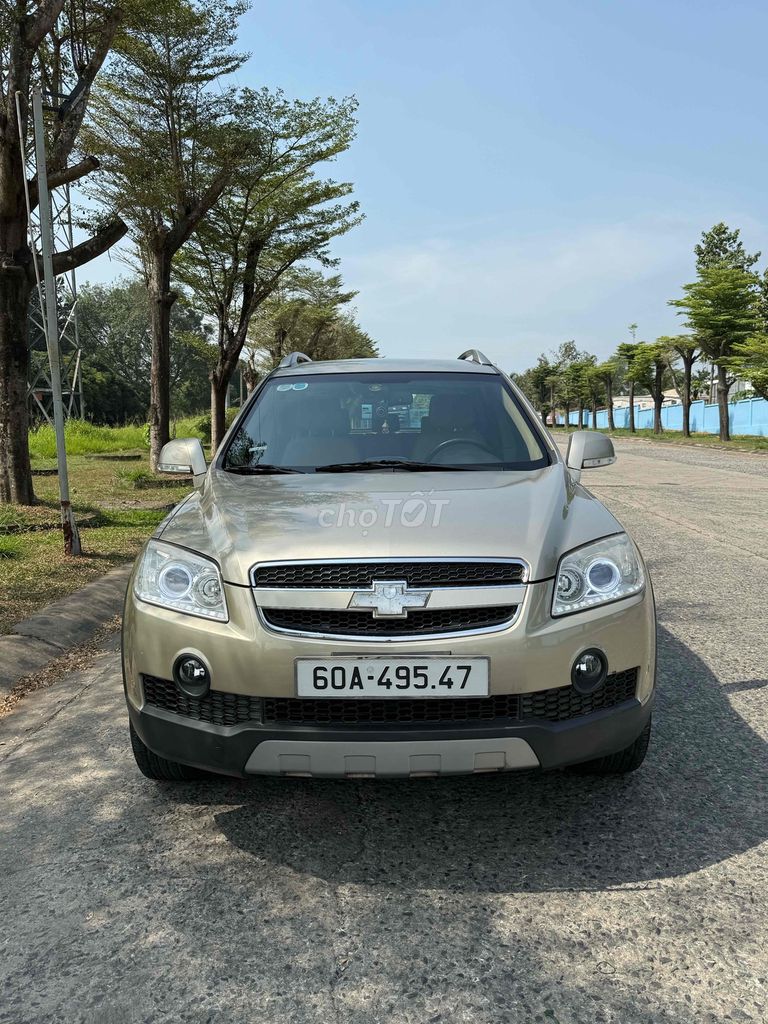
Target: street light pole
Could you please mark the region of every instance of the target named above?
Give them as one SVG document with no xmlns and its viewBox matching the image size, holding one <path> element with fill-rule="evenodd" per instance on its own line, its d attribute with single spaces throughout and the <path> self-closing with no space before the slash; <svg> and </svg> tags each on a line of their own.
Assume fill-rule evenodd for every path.
<svg viewBox="0 0 768 1024">
<path fill-rule="evenodd" d="M 46 341 L 51 373 L 51 383 L 57 455 L 61 516 L 65 553 L 75 555 L 81 554 L 81 544 L 70 502 L 64 428 L 64 418 L 59 345 L 56 284 L 53 269 L 53 234 L 51 200 L 48 188 L 41 89 L 36 86 L 32 97 L 41 243 L 45 302 Z"/>
</svg>

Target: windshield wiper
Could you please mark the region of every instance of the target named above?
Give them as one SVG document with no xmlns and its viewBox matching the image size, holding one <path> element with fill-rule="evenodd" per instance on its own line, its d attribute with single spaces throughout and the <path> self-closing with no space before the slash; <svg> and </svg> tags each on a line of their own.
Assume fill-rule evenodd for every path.
<svg viewBox="0 0 768 1024">
<path fill-rule="evenodd" d="M 393 459 L 366 460 L 354 462 L 334 463 L 316 467 L 314 472 L 349 472 L 382 469 L 399 469 L 416 472 L 423 471 L 466 471 L 467 467 L 455 465 L 443 465 L 432 463 L 393 458 Z"/>
<path fill-rule="evenodd" d="M 239 466 L 225 467 L 225 471 L 230 473 L 242 475 L 277 474 L 283 474 L 304 473 L 305 471 L 297 469 L 270 464 L 258 464 L 250 466 Z"/>
</svg>

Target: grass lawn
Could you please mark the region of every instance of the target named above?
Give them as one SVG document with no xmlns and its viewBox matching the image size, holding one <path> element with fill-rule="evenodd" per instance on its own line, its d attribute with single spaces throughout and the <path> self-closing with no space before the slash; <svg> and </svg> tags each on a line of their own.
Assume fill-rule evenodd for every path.
<svg viewBox="0 0 768 1024">
<path fill-rule="evenodd" d="M 189 490 L 189 482 L 177 483 L 171 478 L 157 478 L 150 475 L 147 450 L 141 449 L 138 460 L 114 461 L 76 453 L 69 458 L 70 492 L 76 519 L 81 526 L 80 533 L 84 556 L 75 558 L 64 556 L 58 506 L 58 478 L 54 476 L 34 476 L 34 487 L 39 504 L 31 507 L 0 506 L 0 633 L 7 632 L 12 625 L 41 607 L 75 590 L 114 567 L 132 560 L 147 537 L 167 513 L 167 506 L 177 503 Z M 95 451 L 103 453 L 126 447 L 133 437 L 111 437 L 109 428 L 90 428 L 105 433 Z M 55 447 L 50 454 L 42 443 L 33 444 L 33 469 L 43 469 L 55 465 Z M 114 433 L 120 436 L 124 430 L 141 432 L 141 428 L 121 428 Z"/>
<path fill-rule="evenodd" d="M 689 437 L 685 437 L 681 431 L 672 431 L 666 430 L 661 434 L 657 435 L 651 430 L 638 430 L 633 434 L 627 429 L 617 429 L 612 431 L 601 428 L 601 432 L 613 437 L 640 438 L 661 443 L 677 443 L 675 444 L 714 446 L 736 450 L 757 451 L 768 452 L 768 437 L 740 436 L 733 436 L 730 442 L 721 442 L 717 435 L 698 433 L 693 434 Z M 573 433 L 575 427 L 567 431 L 563 426 L 550 428 L 556 434 Z"/>
</svg>

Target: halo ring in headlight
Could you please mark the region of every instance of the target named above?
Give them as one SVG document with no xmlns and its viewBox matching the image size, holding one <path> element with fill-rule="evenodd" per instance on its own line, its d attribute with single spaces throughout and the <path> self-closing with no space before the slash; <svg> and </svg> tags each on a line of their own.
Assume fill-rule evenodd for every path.
<svg viewBox="0 0 768 1024">
<path fill-rule="evenodd" d="M 593 560 L 586 569 L 586 580 L 591 590 L 598 594 L 607 594 L 617 589 L 621 583 L 621 573 L 617 565 L 610 559 L 602 557 Z"/>
<path fill-rule="evenodd" d="M 191 571 L 182 563 L 175 561 L 171 561 L 160 570 L 157 579 L 157 584 L 160 591 L 165 597 L 174 600 L 184 599 L 189 593 L 192 587 L 193 579 Z"/>
</svg>

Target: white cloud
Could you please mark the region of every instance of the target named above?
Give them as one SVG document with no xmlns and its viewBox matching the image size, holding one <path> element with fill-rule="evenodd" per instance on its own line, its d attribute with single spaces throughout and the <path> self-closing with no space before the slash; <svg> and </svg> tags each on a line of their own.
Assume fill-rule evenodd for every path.
<svg viewBox="0 0 768 1024">
<path fill-rule="evenodd" d="M 383 355 L 448 357 L 469 344 L 486 348 L 490 357 L 510 368 L 521 368 L 533 361 L 538 353 L 574 336 L 580 346 L 605 356 L 627 335 L 626 324 L 637 320 L 643 338 L 677 330 L 675 314 L 665 303 L 692 274 L 692 247 L 700 232 L 700 224 L 671 218 L 650 221 L 604 224 L 513 238 L 491 237 L 488 242 L 464 245 L 448 238 L 436 238 L 364 254 L 347 254 L 342 261 L 346 281 L 360 292 L 357 303 L 362 324 L 379 343 Z"/>
</svg>

